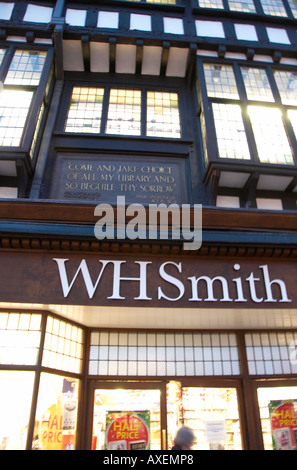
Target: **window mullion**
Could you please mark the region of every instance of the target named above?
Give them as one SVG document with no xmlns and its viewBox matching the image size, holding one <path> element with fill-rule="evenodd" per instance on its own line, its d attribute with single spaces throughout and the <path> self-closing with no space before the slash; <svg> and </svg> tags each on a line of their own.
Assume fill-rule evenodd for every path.
<svg viewBox="0 0 297 470">
<path fill-rule="evenodd" d="M 243 120 L 247 138 L 249 148 L 250 152 L 251 162 L 259 163 L 259 158 L 256 143 L 253 132 L 252 127 L 251 121 L 248 112 L 248 102 L 247 95 L 240 67 L 236 62 L 234 65 L 234 71 L 236 79 L 241 105 Z"/>
<path fill-rule="evenodd" d="M 10 65 L 11 62 L 14 54 L 15 48 L 14 46 L 9 46 L 11 47 L 7 48 L 1 65 L 0 72 L 0 82 L 4 83 L 6 75 L 7 75 Z"/>
<path fill-rule="evenodd" d="M 107 121 L 108 111 L 109 103 L 110 91 L 110 87 L 106 85 L 103 98 L 103 103 L 101 119 L 101 125 L 100 132 L 101 134 L 105 134 L 106 127 Z"/>
<path fill-rule="evenodd" d="M 293 153 L 293 158 L 296 165 L 297 151 L 297 141 L 293 127 L 287 113 L 287 107 L 282 104 L 281 96 L 277 85 L 275 79 L 273 70 L 271 66 L 267 66 L 267 74 L 269 81 L 273 94 L 275 101 L 279 109 L 281 110 L 283 123 L 285 130 L 287 136 Z"/>
<path fill-rule="evenodd" d="M 146 136 L 147 134 L 147 90 L 145 89 L 143 89 L 141 95 L 141 136 Z"/>
<path fill-rule="evenodd" d="M 198 80 L 197 85 L 198 85 L 197 90 L 199 103 L 199 107 L 202 111 L 204 116 L 205 129 L 206 133 L 205 151 L 209 154 L 204 156 L 206 160 L 218 160 L 219 156 L 216 135 L 214 118 L 212 106 L 212 102 L 210 98 L 208 98 L 207 91 L 206 82 L 204 74 L 203 63 L 202 61 L 198 60 L 197 65 Z"/>
</svg>

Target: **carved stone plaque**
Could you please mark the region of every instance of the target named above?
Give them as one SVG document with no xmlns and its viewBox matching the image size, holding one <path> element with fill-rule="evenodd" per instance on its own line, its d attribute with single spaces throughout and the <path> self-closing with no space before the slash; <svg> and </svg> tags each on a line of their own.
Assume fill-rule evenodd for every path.
<svg viewBox="0 0 297 470">
<path fill-rule="evenodd" d="M 50 195 L 52 199 L 76 201 L 102 202 L 116 204 L 118 196 L 125 196 L 126 203 L 157 204 L 164 203 L 168 205 L 173 203 L 180 204 L 189 202 L 188 197 L 186 167 L 186 162 L 184 158 L 136 157 L 99 156 L 89 155 L 85 156 L 81 154 L 75 155 L 58 154 L 54 170 Z"/>
</svg>

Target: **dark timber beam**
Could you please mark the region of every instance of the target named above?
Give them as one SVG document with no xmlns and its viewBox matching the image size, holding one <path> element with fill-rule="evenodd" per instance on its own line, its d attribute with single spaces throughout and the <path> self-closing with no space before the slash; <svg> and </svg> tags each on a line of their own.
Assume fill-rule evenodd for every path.
<svg viewBox="0 0 297 470">
<path fill-rule="evenodd" d="M 90 70 L 90 43 L 89 36 L 87 35 L 82 35 L 81 37 L 82 49 L 84 66 L 84 70 L 87 72 L 91 71 Z"/>
<path fill-rule="evenodd" d="M 160 75 L 163 76 L 167 73 L 166 72 L 168 61 L 170 46 L 170 42 L 168 41 L 164 41 L 163 44 L 162 54 L 161 61 L 161 66 Z"/>
<path fill-rule="evenodd" d="M 141 72 L 142 63 L 143 59 L 143 47 L 144 41 L 141 39 L 140 39 L 136 41 L 137 50 L 136 48 L 136 73 L 140 74 Z"/>
<path fill-rule="evenodd" d="M 110 37 L 109 40 L 109 51 L 110 69 L 110 73 L 114 73 L 115 71 L 116 53 L 116 38 L 114 37 Z"/>
</svg>

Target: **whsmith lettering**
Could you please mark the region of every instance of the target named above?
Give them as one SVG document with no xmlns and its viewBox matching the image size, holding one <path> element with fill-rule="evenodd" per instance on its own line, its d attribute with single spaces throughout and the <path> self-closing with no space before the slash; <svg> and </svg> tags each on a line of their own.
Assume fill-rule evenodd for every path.
<svg viewBox="0 0 297 470">
<path fill-rule="evenodd" d="M 241 267 L 237 262 L 232 267 L 232 271 L 237 273 L 236 278 L 231 275 L 229 279 L 221 275 L 216 275 L 212 277 L 201 272 L 196 272 L 191 276 L 185 276 L 183 272 L 183 262 L 166 261 L 158 266 L 158 278 L 154 277 L 154 286 L 150 285 L 148 273 L 153 267 L 153 261 L 97 260 L 95 269 L 92 262 L 91 270 L 84 258 L 80 263 L 74 267 L 75 273 L 70 278 L 67 272 L 67 265 L 72 264 L 69 258 L 52 258 L 57 266 L 64 298 L 69 296 L 71 291 L 76 290 L 78 276 L 82 276 L 83 282 L 88 296 L 91 300 L 99 290 L 99 296 L 105 295 L 107 299 L 116 300 L 125 300 L 125 296 L 120 293 L 124 283 L 138 283 L 138 294 L 133 300 L 146 301 L 151 301 L 154 294 L 160 300 L 164 299 L 171 302 L 176 302 L 185 297 L 190 302 L 233 302 L 276 303 L 289 303 L 293 301 L 288 297 L 286 282 L 281 279 L 272 279 L 270 274 L 268 265 L 261 265 L 247 275 L 240 275 Z M 130 268 L 136 268 L 137 275 L 127 277 L 122 274 L 124 266 L 128 267 L 128 272 L 132 272 Z M 100 291 L 100 284 L 104 278 L 108 279 L 109 291 L 105 289 Z M 171 287 L 170 296 L 167 291 L 167 287 Z M 112 277 L 109 272 L 105 271 L 112 269 Z M 175 295 L 171 294 L 174 289 Z"/>
</svg>

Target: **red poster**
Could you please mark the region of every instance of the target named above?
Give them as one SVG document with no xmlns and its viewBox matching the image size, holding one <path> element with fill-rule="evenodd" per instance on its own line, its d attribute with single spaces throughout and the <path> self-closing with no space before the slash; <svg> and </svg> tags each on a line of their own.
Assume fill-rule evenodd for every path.
<svg viewBox="0 0 297 470">
<path fill-rule="evenodd" d="M 294 400 L 285 400 L 283 401 L 273 401 L 269 403 L 272 436 L 273 438 L 273 445 L 274 449 L 279 450 L 291 450 L 296 449 L 297 432 L 297 402 Z"/>
<path fill-rule="evenodd" d="M 139 411 L 137 412 L 108 412 L 106 419 L 106 426 L 107 430 L 106 435 L 106 446 L 108 450 L 144 450 L 149 448 L 149 440 L 150 418 L 149 411 Z"/>
</svg>

